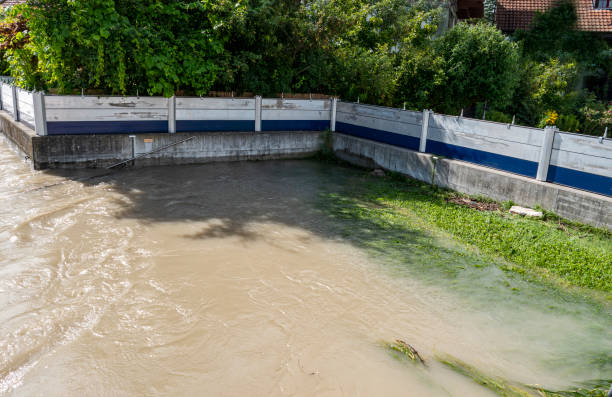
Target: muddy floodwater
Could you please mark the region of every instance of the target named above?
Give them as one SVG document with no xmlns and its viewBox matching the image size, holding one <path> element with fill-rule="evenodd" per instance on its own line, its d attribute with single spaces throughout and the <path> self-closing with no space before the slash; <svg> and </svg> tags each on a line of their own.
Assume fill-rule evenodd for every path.
<svg viewBox="0 0 612 397">
<path fill-rule="evenodd" d="M 612 379 L 612 321 L 609 309 L 502 272 L 496 263 L 483 261 L 449 238 L 417 228 L 403 232 L 395 250 L 377 249 L 377 226 L 336 216 L 340 198 L 369 176 L 365 172 L 310 160 L 232 163 L 122 170 L 105 176 L 101 170 L 63 172 L 33 171 L 20 155 L 0 140 L 0 396 L 490 396 L 491 392 L 437 362 L 435 356 L 451 355 L 489 373 L 519 382 L 561 390 L 590 379 Z M 395 359 L 382 344 L 400 338 L 415 347 L 430 365 L 426 369 Z"/>
</svg>

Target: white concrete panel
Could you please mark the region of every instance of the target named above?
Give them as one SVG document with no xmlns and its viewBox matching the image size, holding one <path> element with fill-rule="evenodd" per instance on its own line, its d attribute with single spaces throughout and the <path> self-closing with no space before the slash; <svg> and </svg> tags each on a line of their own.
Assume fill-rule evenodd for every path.
<svg viewBox="0 0 612 397">
<path fill-rule="evenodd" d="M 540 147 L 503 139 L 494 138 L 483 134 L 458 132 L 453 130 L 445 130 L 438 128 L 434 128 L 430 125 L 428 133 L 428 139 L 436 141 L 477 150 L 489 152 L 535 162 L 539 162 Z"/>
<path fill-rule="evenodd" d="M 303 110 L 325 110 L 329 112 L 331 104 L 331 100 L 322 100 L 318 99 L 314 100 L 304 99 L 284 99 L 278 98 L 274 99 L 270 99 L 262 98 L 262 110 L 271 109 Z"/>
<path fill-rule="evenodd" d="M 434 128 L 461 133 L 468 135 L 475 135 L 488 137 L 511 142 L 516 142 L 540 147 L 542 143 L 544 134 L 542 129 L 532 128 L 480 120 L 466 118 L 462 118 L 457 116 L 447 116 L 434 113 L 430 119 L 429 129 Z"/>
<path fill-rule="evenodd" d="M 586 154 L 553 149 L 551 156 L 550 164 L 561 167 L 589 173 L 608 177 L 612 178 L 612 158 L 599 157 Z"/>
<path fill-rule="evenodd" d="M 178 109 L 177 107 L 177 120 L 254 120 L 255 114 L 254 109 L 244 110 L 220 109 L 184 109 L 186 108 Z"/>
<path fill-rule="evenodd" d="M 262 108 L 262 120 L 330 120 L 330 114 L 329 110 L 320 110 L 298 109 L 270 109 Z"/>
<path fill-rule="evenodd" d="M 399 109 L 367 105 L 352 103 L 338 102 L 337 109 L 338 117 L 338 121 L 350 123 L 351 116 L 356 115 L 391 121 L 395 121 L 413 124 L 421 126 L 422 120 L 422 112 L 406 111 Z"/>
<path fill-rule="evenodd" d="M 553 145 L 553 149 L 577 153 L 581 153 L 589 155 L 610 159 L 612 159 L 612 140 L 608 139 L 601 142 L 599 137 L 589 136 L 570 133 L 557 132 L 555 135 L 555 139 Z"/>
<path fill-rule="evenodd" d="M 190 109 L 197 109 L 236 110 L 255 110 L 255 99 L 243 98 L 195 98 L 177 97 L 176 102 L 177 110 Z"/>
<path fill-rule="evenodd" d="M 420 137 L 421 131 L 421 126 L 417 124 L 401 122 L 396 120 L 392 120 L 346 113 L 338 113 L 338 122 L 342 122 L 364 127 L 416 137 Z"/>
<path fill-rule="evenodd" d="M 11 113 L 13 112 L 12 91 L 12 89 L 10 85 L 3 83 L 1 83 L 1 90 L 3 109 Z"/>
<path fill-rule="evenodd" d="M 16 89 L 19 115 L 20 120 L 30 124 L 34 126 L 34 113 L 33 98 L 32 93 L 20 89 Z"/>
<path fill-rule="evenodd" d="M 113 108 L 103 107 L 96 109 L 65 109 L 51 108 L 47 107 L 46 111 L 47 121 L 117 121 L 140 120 L 167 120 L 168 114 L 168 107 L 159 109 L 151 108 Z"/>
<path fill-rule="evenodd" d="M 60 96 L 48 95 L 45 99 L 47 109 L 127 109 L 167 109 L 168 103 L 168 99 L 163 97 L 107 97 L 85 96 Z"/>
</svg>

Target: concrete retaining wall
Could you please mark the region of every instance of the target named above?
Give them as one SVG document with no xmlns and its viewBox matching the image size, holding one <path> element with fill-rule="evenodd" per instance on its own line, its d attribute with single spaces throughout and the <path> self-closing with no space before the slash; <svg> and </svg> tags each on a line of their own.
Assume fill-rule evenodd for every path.
<svg viewBox="0 0 612 397">
<path fill-rule="evenodd" d="M 578 188 L 605 195 L 612 196 L 612 140 L 556 131 L 552 129 L 540 129 L 438 114 L 428 111 L 420 113 L 390 108 L 358 104 L 338 103 L 336 131 L 350 135 L 396 146 L 470 162 L 546 181 Z"/>
<path fill-rule="evenodd" d="M 321 132 L 316 131 L 276 132 L 219 132 L 203 134 L 179 133 L 172 134 L 162 133 L 150 133 L 131 136 L 127 134 L 38 136 L 31 128 L 23 123 L 14 121 L 10 115 L 0 111 L 0 128 L 6 137 L 31 159 L 35 169 L 59 168 L 103 168 L 137 156 L 192 137 L 189 141 L 165 149 L 135 160 L 134 166 L 207 163 L 214 161 L 243 160 L 258 160 L 309 157 L 313 155 L 321 149 L 323 141 Z"/>
<path fill-rule="evenodd" d="M 369 167 L 378 167 L 388 170 L 398 172 L 422 181 L 468 194 L 485 196 L 500 201 L 511 200 L 518 204 L 531 207 L 539 205 L 565 218 L 612 230 L 612 197 L 605 196 L 563 186 L 538 181 L 534 179 L 458 160 L 439 158 L 431 154 L 421 153 L 406 149 L 334 132 L 332 140 L 334 151 L 338 157 L 353 164 Z"/>
</svg>

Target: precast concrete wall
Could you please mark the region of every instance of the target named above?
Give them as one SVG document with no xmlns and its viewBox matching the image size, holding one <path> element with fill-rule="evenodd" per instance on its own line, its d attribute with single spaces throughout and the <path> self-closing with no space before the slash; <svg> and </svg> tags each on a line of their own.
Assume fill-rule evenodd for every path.
<svg viewBox="0 0 612 397">
<path fill-rule="evenodd" d="M 262 131 L 322 131 L 330 128 L 330 115 L 331 104 L 330 100 L 324 99 L 285 99 L 281 98 L 275 99 L 264 99 L 262 101 L 261 127 Z"/>
</svg>

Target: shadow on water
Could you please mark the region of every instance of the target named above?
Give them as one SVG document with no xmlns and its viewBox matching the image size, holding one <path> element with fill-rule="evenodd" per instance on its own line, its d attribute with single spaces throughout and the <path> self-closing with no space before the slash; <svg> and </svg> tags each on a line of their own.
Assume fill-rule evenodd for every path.
<svg viewBox="0 0 612 397">
<path fill-rule="evenodd" d="M 363 190 L 375 179 L 363 170 L 311 161 L 270 161 L 266 162 L 219 163 L 194 166 L 160 167 L 122 170 L 97 178 L 95 173 L 82 172 L 45 171 L 51 174 L 73 179 L 90 186 L 105 184 L 127 199 L 120 202 L 122 208 L 116 217 L 137 219 L 145 223 L 186 222 L 210 222 L 197 233 L 185 233 L 184 237 L 191 239 L 234 237 L 249 240 L 260 238 L 249 226 L 255 223 L 274 223 L 306 230 L 322 238 L 343 241 L 365 250 L 376 259 L 382 270 L 398 278 L 407 277 L 438 287 L 455 297 L 467 311 L 484 313 L 490 322 L 500 324 L 523 341 L 536 340 L 543 345 L 542 351 L 551 350 L 540 359 L 551 367 L 563 367 L 570 379 L 587 380 L 590 372 L 591 377 L 612 378 L 612 342 L 609 331 L 612 327 L 612 319 L 609 309 L 582 298 L 502 270 L 501 261 L 484 256 L 429 227 L 413 213 L 413 223 L 397 217 L 393 209 L 368 199 Z M 439 200 L 423 194 L 414 196 L 414 200 Z M 577 368 L 575 373 L 567 368 Z"/>
</svg>

